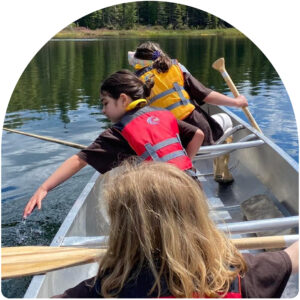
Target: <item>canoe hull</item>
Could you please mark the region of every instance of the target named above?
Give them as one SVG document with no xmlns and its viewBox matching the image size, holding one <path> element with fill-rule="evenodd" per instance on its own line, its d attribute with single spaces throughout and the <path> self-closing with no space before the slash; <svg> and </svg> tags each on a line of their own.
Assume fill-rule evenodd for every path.
<svg viewBox="0 0 300 300">
<path fill-rule="evenodd" d="M 225 205 L 235 205 L 241 203 L 254 195 L 265 194 L 281 207 L 284 215 L 298 215 L 298 164 L 280 148 L 263 135 L 259 133 L 242 120 L 225 108 L 213 107 L 209 108 L 209 114 L 224 112 L 230 115 L 234 125 L 241 124 L 246 128 L 234 135 L 234 142 L 247 135 L 254 133 L 266 143 L 257 147 L 234 151 L 231 155 L 230 161 L 231 171 L 235 179 L 235 183 L 228 187 L 221 187 L 213 180 L 212 171 L 212 159 L 201 161 L 197 161 L 195 164 L 202 174 L 206 174 L 205 178 L 206 184 L 210 189 L 210 194 L 214 197 L 217 195 Z M 98 207 L 104 204 L 98 199 L 100 194 L 101 186 L 101 176 L 96 172 L 91 179 L 75 203 L 52 242 L 50 246 L 59 246 L 63 245 L 64 239 L 70 237 L 89 237 L 107 235 L 109 231 L 109 225 L 107 216 L 104 207 Z M 34 276 L 24 298 L 46 298 L 63 293 L 65 290 L 74 286 L 83 280 L 91 277 L 95 275 L 98 267 L 97 263 L 73 267 L 51 272 L 44 275 Z"/>
</svg>

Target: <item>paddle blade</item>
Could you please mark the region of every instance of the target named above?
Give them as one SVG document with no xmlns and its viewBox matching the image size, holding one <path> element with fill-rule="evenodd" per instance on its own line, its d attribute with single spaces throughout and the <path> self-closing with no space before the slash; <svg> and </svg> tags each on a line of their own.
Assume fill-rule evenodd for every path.
<svg viewBox="0 0 300 300">
<path fill-rule="evenodd" d="M 106 251 L 106 249 L 90 249 L 84 248 L 62 247 L 36 246 L 26 246 L 22 247 L 14 247 L 2 248 L 1 256 L 2 262 L 2 279 L 31 275 L 40 274 L 65 267 L 68 267 L 93 262 L 98 261 Z"/>
<path fill-rule="evenodd" d="M 225 62 L 224 58 L 219 58 L 219 59 L 215 61 L 212 65 L 212 66 L 214 69 L 219 71 L 222 72 L 225 70 Z"/>
</svg>

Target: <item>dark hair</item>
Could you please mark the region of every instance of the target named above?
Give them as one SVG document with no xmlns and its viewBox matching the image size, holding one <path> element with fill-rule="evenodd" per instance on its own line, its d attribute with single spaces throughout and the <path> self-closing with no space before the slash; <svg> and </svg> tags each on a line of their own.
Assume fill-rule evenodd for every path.
<svg viewBox="0 0 300 300">
<path fill-rule="evenodd" d="M 124 69 L 114 73 L 107 78 L 102 84 L 100 88 L 100 94 L 107 94 L 111 97 L 115 99 L 119 99 L 121 92 L 129 96 L 134 100 L 148 97 L 154 84 L 153 78 L 148 79 L 145 83 L 140 80 L 137 76 L 128 70 Z"/>
<path fill-rule="evenodd" d="M 171 59 L 167 54 L 163 52 L 159 45 L 159 44 L 150 41 L 146 41 L 148 42 L 143 43 L 137 47 L 134 57 L 139 59 L 152 60 L 154 61 L 153 66 L 160 74 L 160 72 L 164 73 L 168 71 L 171 65 L 172 64 Z"/>
</svg>

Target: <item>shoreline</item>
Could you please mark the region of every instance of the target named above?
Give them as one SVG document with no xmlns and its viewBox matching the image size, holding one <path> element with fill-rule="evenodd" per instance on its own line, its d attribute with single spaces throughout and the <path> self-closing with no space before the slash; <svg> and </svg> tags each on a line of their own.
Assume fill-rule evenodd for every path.
<svg viewBox="0 0 300 300">
<path fill-rule="evenodd" d="M 190 36 L 188 37 L 199 36 L 203 37 L 206 36 L 214 36 L 237 37 L 246 37 L 241 32 L 234 28 L 210 29 L 205 29 L 171 30 L 151 28 L 141 28 L 129 30 L 110 30 L 105 28 L 92 30 L 82 27 L 69 27 L 64 29 L 51 38 L 54 39 L 91 39 L 107 37 L 153 37 L 176 36 Z"/>
</svg>

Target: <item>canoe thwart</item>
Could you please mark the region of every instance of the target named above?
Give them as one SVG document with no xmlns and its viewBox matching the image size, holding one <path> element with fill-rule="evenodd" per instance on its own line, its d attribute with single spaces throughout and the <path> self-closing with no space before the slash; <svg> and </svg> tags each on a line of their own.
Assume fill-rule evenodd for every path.
<svg viewBox="0 0 300 300">
<path fill-rule="evenodd" d="M 229 130 L 218 139 L 215 144 L 219 144 L 223 143 L 226 139 L 238 131 L 245 128 L 245 126 L 241 124 L 239 124 L 235 126 Z"/>
<path fill-rule="evenodd" d="M 252 139 L 254 135 L 250 135 L 246 137 L 245 136 L 244 141 L 225 144 L 209 146 L 202 146 L 196 155 L 193 159 L 193 161 L 215 158 L 232 152 L 241 149 L 245 149 L 253 147 L 261 146 L 265 143 L 263 140 L 247 141 L 246 138 Z"/>
</svg>

